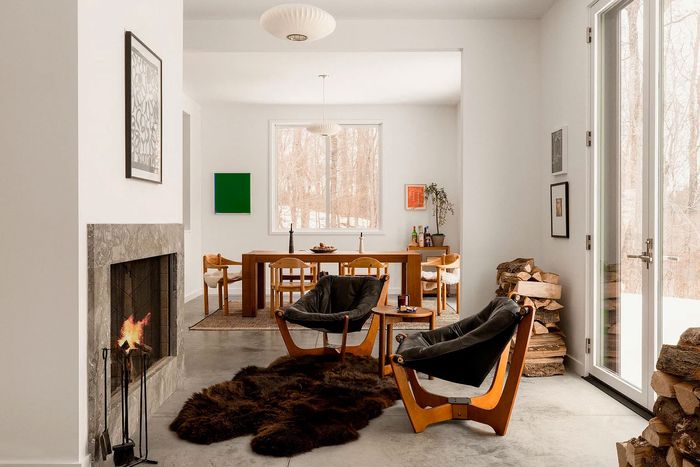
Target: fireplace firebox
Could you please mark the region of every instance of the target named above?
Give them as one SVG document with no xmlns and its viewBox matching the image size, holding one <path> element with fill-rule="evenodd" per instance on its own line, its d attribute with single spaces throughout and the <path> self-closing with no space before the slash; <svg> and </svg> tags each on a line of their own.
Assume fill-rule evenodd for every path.
<svg viewBox="0 0 700 467">
<path fill-rule="evenodd" d="M 135 366 L 131 372 L 135 379 L 145 370 L 156 364 L 160 359 L 171 355 L 171 307 L 176 303 L 175 270 L 175 255 L 171 254 L 140 259 L 110 265 L 111 305 L 110 328 L 110 340 L 112 348 L 130 349 L 149 348 L 149 360 L 136 359 L 131 363 Z M 121 364 L 118 358 L 119 352 L 112 352 L 110 387 L 113 394 L 119 390 L 122 375 Z M 148 368 L 140 368 L 146 362 Z"/>
</svg>

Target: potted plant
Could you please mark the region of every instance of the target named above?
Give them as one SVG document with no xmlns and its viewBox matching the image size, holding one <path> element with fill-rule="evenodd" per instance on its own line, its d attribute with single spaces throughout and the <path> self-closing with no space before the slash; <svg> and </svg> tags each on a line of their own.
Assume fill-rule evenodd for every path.
<svg viewBox="0 0 700 467">
<path fill-rule="evenodd" d="M 433 207 L 433 215 L 435 216 L 436 226 L 436 233 L 432 234 L 433 245 L 438 246 L 442 246 L 444 243 L 444 234 L 440 233 L 440 226 L 445 225 L 447 213 L 454 214 L 454 206 L 449 200 L 444 187 L 440 187 L 434 182 L 426 187 L 425 196 L 431 203 Z"/>
</svg>

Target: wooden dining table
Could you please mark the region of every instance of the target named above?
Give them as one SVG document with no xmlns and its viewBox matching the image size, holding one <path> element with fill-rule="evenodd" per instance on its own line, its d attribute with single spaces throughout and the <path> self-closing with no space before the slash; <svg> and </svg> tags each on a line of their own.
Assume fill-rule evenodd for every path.
<svg viewBox="0 0 700 467">
<path fill-rule="evenodd" d="M 385 263 L 394 263 L 401 264 L 401 293 L 409 295 L 410 305 L 415 306 L 422 306 L 421 269 L 421 255 L 418 251 L 374 252 L 360 252 L 337 251 L 330 253 L 315 253 L 309 250 L 301 250 L 291 254 L 283 251 L 273 251 L 255 250 L 242 254 L 242 316 L 247 317 L 255 317 L 258 309 L 265 308 L 266 292 L 266 263 L 272 263 L 283 258 L 297 258 L 305 262 L 322 264 L 327 263 L 335 264 L 349 262 L 360 257 L 371 257 Z"/>
</svg>

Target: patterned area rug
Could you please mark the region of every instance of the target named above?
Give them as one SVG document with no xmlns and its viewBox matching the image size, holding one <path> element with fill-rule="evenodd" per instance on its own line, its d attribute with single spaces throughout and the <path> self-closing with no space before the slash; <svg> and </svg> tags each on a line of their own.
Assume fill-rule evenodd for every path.
<svg viewBox="0 0 700 467">
<path fill-rule="evenodd" d="M 217 310 L 193 325 L 188 329 L 200 331 L 259 330 L 278 330 L 274 317 L 271 316 L 268 308 L 258 310 L 256 318 L 242 317 L 242 306 L 240 300 L 230 300 L 229 305 L 230 314 L 226 317 L 222 310 Z M 437 317 L 436 327 L 441 327 L 457 321 L 459 317 L 455 310 L 451 299 L 448 299 L 448 308 Z M 416 330 L 429 328 L 428 323 L 419 323 L 405 322 L 394 325 L 395 330 Z M 424 308 L 436 309 L 436 300 L 427 297 L 424 301 Z M 289 329 L 306 329 L 301 326 L 289 323 Z M 367 329 L 372 320 L 368 320 L 362 328 Z M 396 303 L 396 297 L 390 297 L 389 303 Z"/>
</svg>

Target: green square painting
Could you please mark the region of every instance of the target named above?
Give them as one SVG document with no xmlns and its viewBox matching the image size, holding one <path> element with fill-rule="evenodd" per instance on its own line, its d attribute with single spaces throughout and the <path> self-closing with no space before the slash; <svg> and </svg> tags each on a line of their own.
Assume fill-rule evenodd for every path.
<svg viewBox="0 0 700 467">
<path fill-rule="evenodd" d="M 215 213 L 251 213 L 251 208 L 250 173 L 214 173 L 214 195 Z"/>
</svg>

